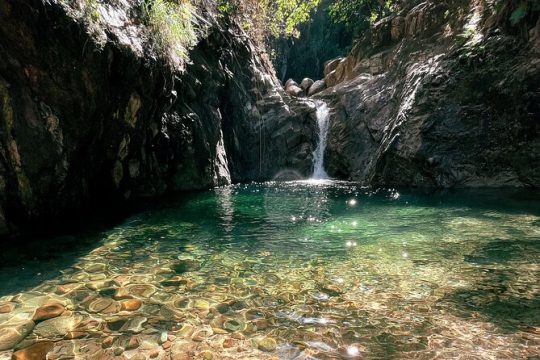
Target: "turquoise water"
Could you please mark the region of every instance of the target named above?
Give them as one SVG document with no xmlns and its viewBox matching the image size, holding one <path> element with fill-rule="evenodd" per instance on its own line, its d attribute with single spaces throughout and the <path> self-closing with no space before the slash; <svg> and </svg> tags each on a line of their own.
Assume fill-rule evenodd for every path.
<svg viewBox="0 0 540 360">
<path fill-rule="evenodd" d="M 373 190 L 342 182 L 292 182 L 230 186 L 185 197 L 132 217 L 110 230 L 78 237 L 74 246 L 73 239 L 60 239 L 29 254 L 13 254 L 19 258 L 2 267 L 0 274 L 0 304 L 14 309 L 0 315 L 0 344 L 3 330 L 32 318 L 37 307 L 55 301 L 66 309 L 59 317 L 34 322 L 35 328 L 14 347 L 21 350 L 39 341 L 50 341 L 49 357 L 127 358 L 228 359 L 384 359 L 433 358 L 502 359 L 539 358 L 540 354 L 540 194 L 522 191 L 459 191 L 440 193 Z M 138 303 L 138 309 L 126 309 L 124 304 L 130 298 Z M 126 345 L 137 337 L 138 347 Z M 13 350 L 0 351 L 7 359 Z"/>
</svg>

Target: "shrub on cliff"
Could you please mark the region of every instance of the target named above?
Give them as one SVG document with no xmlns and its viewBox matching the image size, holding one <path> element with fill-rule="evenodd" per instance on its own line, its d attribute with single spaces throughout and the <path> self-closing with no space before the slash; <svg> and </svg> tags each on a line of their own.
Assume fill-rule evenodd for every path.
<svg viewBox="0 0 540 360">
<path fill-rule="evenodd" d="M 143 10 L 147 24 L 152 32 L 153 41 L 157 45 L 158 51 L 162 52 L 171 60 L 177 59 L 183 62 L 188 62 L 188 52 L 197 42 L 198 38 L 197 21 L 195 15 L 195 9 L 190 1 L 185 1 L 175 2 L 167 0 L 146 0 L 143 5 Z"/>
</svg>

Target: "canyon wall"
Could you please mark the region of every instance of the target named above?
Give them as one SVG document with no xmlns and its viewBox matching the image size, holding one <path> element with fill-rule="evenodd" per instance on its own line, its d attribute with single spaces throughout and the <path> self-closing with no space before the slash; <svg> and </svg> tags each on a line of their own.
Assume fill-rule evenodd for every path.
<svg viewBox="0 0 540 360">
<path fill-rule="evenodd" d="M 399 13 L 379 21 L 366 36 L 357 43 L 349 56 L 329 62 L 324 70 L 327 90 L 315 96 L 325 99 L 332 107 L 332 120 L 326 156 L 326 167 L 331 176 L 377 186 L 462 187 L 540 187 L 540 23 L 537 12 L 531 11 L 516 27 L 508 24 L 509 14 L 498 13 L 485 1 L 450 0 L 446 1 L 427 1 L 405 8 Z"/>
<path fill-rule="evenodd" d="M 314 108 L 311 102 L 292 99 L 282 92 L 270 65 L 260 56 L 260 52 L 235 23 L 208 21 L 204 34 L 189 54 L 189 62 L 171 61 L 153 48 L 151 30 L 144 24 L 140 1 L 97 2 L 90 15 L 82 1 L 0 0 L 0 234 L 5 236 L 35 232 L 80 219 L 85 214 L 94 214 L 115 206 L 178 191 L 200 189 L 242 181 L 270 179 L 284 169 L 293 168 L 305 177 L 310 173 L 315 127 Z"/>
</svg>

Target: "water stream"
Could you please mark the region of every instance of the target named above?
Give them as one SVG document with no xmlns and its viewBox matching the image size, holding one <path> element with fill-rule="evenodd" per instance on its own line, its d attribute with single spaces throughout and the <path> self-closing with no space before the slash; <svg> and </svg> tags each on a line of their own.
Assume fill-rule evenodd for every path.
<svg viewBox="0 0 540 360">
<path fill-rule="evenodd" d="M 317 101 L 317 112 L 316 114 L 318 123 L 318 127 L 319 133 L 317 146 L 313 154 L 314 158 L 314 166 L 313 179 L 328 179 L 328 175 L 324 168 L 324 155 L 326 147 L 328 130 L 329 130 L 329 109 L 326 103 L 322 101 Z"/>
<path fill-rule="evenodd" d="M 38 242 L 30 253 L 0 253 L 0 359 L 11 359 L 9 347 L 24 348 L 36 343 L 49 352 L 48 359 L 284 359 L 537 359 L 540 354 L 540 214 L 538 193 L 522 191 L 470 191 L 430 193 L 367 189 L 347 182 L 325 181 L 238 185 L 192 194 L 135 216 L 106 231 L 65 239 Z M 39 306 L 60 303 L 43 311 L 39 320 L 33 315 Z M 18 337 L 22 324 L 31 330 L 21 341 Z"/>
</svg>

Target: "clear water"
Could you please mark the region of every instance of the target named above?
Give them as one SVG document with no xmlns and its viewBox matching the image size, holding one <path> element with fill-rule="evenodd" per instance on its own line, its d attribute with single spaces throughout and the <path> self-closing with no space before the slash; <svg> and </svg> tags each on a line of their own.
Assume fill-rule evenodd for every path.
<svg viewBox="0 0 540 360">
<path fill-rule="evenodd" d="M 78 246 L 67 240 L 60 240 L 30 256 L 21 254 L 13 264 L 2 268 L 0 275 L 0 301 L 17 305 L 12 312 L 0 315 L 0 327 L 31 316 L 36 307 L 52 300 L 63 302 L 69 311 L 60 316 L 73 318 L 69 330 L 78 334 L 75 340 L 66 339 L 70 334 L 40 335 L 33 332 L 17 347 L 21 348 L 42 340 L 54 340 L 50 358 L 69 358 L 86 350 L 103 359 L 120 350 L 125 358 L 141 356 L 169 359 L 172 351 L 177 358 L 251 359 L 433 359 L 537 359 L 540 355 L 540 195 L 532 192 L 474 191 L 429 194 L 366 189 L 347 183 L 314 181 L 230 186 L 196 194 L 133 217 L 111 230 L 76 239 Z M 113 294 L 120 287 L 143 304 L 135 311 L 121 311 Z M 141 346 L 131 350 L 124 344 L 132 337 L 139 337 Z M 112 304 L 105 311 L 95 304 L 100 301 Z M 124 325 L 134 319 L 142 323 L 140 327 Z M 161 344 L 164 336 L 173 342 Z M 112 337 L 113 345 L 103 345 Z"/>
<path fill-rule="evenodd" d="M 317 111 L 316 113 L 318 125 L 318 142 L 316 148 L 314 152 L 314 168 L 313 179 L 327 179 L 329 178 L 324 168 L 324 155 L 326 147 L 328 130 L 329 130 L 329 109 L 326 103 L 322 101 L 317 101 L 316 105 L 317 107 Z"/>
</svg>

